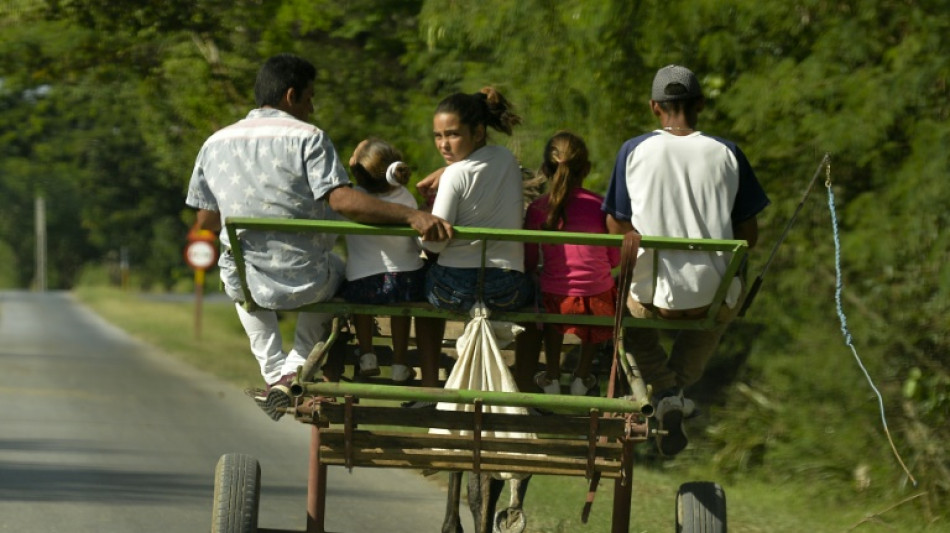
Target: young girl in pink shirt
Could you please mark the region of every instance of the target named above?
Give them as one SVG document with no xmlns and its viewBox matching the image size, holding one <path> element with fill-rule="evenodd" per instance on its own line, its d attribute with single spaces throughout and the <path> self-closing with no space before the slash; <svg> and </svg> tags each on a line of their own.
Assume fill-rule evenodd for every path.
<svg viewBox="0 0 950 533">
<path fill-rule="evenodd" d="M 617 290 L 610 270 L 619 264 L 619 248 L 613 247 L 564 244 L 525 244 L 525 270 L 532 273 L 542 261 L 539 278 L 543 304 L 546 312 L 614 316 Z M 604 197 L 582 188 L 583 181 L 590 172 L 589 154 L 583 139 L 569 132 L 561 131 L 554 135 L 545 146 L 544 160 L 538 173 L 547 179 L 549 192 L 530 204 L 526 214 L 524 228 L 591 233 L 608 233 L 600 207 Z M 612 328 L 574 325 L 544 324 L 544 343 L 546 370 L 536 374 L 535 382 L 547 394 L 560 394 L 560 362 L 564 333 L 576 334 L 581 339 L 581 353 L 570 387 L 571 395 L 586 395 L 597 384 L 597 378 L 591 374 L 591 364 L 598 345 L 612 338 Z"/>
</svg>

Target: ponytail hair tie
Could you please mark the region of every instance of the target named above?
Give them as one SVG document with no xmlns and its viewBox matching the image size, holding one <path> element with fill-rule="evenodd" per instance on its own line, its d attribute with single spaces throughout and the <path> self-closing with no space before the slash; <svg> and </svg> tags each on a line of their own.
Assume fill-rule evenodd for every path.
<svg viewBox="0 0 950 533">
<path fill-rule="evenodd" d="M 402 185 L 397 178 L 396 174 L 398 167 L 404 163 L 400 161 L 396 161 L 389 165 L 386 171 L 386 179 L 388 183 L 394 186 L 400 186 Z"/>
</svg>

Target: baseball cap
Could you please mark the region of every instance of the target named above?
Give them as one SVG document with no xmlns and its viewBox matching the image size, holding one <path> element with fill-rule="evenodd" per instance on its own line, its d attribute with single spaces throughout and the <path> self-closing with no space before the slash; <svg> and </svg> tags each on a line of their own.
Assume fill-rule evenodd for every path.
<svg viewBox="0 0 950 533">
<path fill-rule="evenodd" d="M 695 98 L 702 96 L 702 91 L 697 78 L 691 70 L 683 66 L 671 64 L 659 69 L 655 76 L 652 87 L 652 100 L 662 102 Z"/>
</svg>

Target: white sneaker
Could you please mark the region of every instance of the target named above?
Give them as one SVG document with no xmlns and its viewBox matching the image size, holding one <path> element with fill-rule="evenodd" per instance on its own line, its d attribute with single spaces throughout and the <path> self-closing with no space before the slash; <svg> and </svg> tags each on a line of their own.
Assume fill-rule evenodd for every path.
<svg viewBox="0 0 950 533">
<path fill-rule="evenodd" d="M 681 452 L 688 444 L 688 439 L 682 422 L 696 411 L 695 403 L 683 397 L 682 392 L 678 394 L 664 397 L 657 402 L 656 410 L 654 415 L 657 421 L 658 429 L 656 440 L 657 448 L 663 456 L 671 457 Z"/>
<path fill-rule="evenodd" d="M 699 415 L 699 411 L 696 407 L 695 403 L 690 399 L 683 397 L 681 397 L 683 408 L 684 418 L 689 419 Z"/>
<path fill-rule="evenodd" d="M 683 391 L 678 389 L 669 389 L 664 393 L 654 396 L 651 401 L 655 408 L 658 408 L 660 403 L 667 398 L 672 398 L 671 402 L 679 401 L 684 415 L 684 419 L 689 419 L 700 415 L 701 413 L 693 400 L 685 397 Z"/>
<path fill-rule="evenodd" d="M 585 378 L 574 376 L 570 389 L 571 395 L 578 396 L 586 396 L 591 389 L 597 384 L 597 378 L 593 375 L 589 375 Z"/>
<path fill-rule="evenodd" d="M 368 352 L 360 356 L 359 361 L 359 372 L 362 377 L 369 377 L 379 375 L 380 373 L 376 356 L 374 353 Z"/>
<path fill-rule="evenodd" d="M 535 382 L 542 390 L 545 394 L 561 394 L 561 389 L 559 381 L 549 379 L 545 371 L 540 371 L 535 376 Z"/>
<path fill-rule="evenodd" d="M 415 378 L 415 373 L 414 369 L 404 364 L 393 364 L 391 367 L 391 378 L 394 383 L 399 385 L 404 384 Z"/>
</svg>

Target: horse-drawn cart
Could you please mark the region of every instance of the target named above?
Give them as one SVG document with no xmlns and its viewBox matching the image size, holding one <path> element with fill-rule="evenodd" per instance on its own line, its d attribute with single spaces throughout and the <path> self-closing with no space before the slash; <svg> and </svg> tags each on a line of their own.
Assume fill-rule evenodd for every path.
<svg viewBox="0 0 950 533">
<path fill-rule="evenodd" d="M 414 469 L 421 471 L 467 472 L 482 479 L 492 476 L 518 479 L 535 474 L 574 476 L 589 479 L 593 490 L 600 478 L 615 480 L 611 532 L 629 532 L 630 524 L 634 446 L 656 436 L 657 429 L 651 421 L 653 405 L 632 356 L 615 344 L 612 379 L 618 393 L 600 397 L 418 387 L 360 382 L 328 382 L 315 375 L 336 342 L 340 344 L 339 325 L 350 315 L 438 317 L 465 322 L 469 315 L 437 309 L 427 304 L 367 305 L 333 301 L 305 306 L 298 310 L 331 313 L 336 317 L 330 339 L 313 351 L 290 389 L 296 400 L 285 412 L 311 429 L 306 532 L 323 533 L 328 466 Z M 215 474 L 213 532 L 255 532 L 260 502 L 260 467 L 253 457 L 229 453 L 220 459 Z M 723 283 L 706 314 L 685 321 L 648 318 L 559 315 L 531 309 L 491 313 L 491 320 L 525 324 L 560 323 L 612 326 L 618 334 L 626 327 L 654 327 L 668 329 L 706 329 L 714 326 L 729 283 Z M 411 228 L 371 226 L 345 222 L 232 218 L 226 224 L 239 272 L 245 279 L 240 236 L 244 231 L 310 232 L 415 236 Z M 725 497 L 720 486 L 709 481 L 682 484 L 676 500 L 676 531 L 712 533 L 726 531 Z M 462 239 L 625 246 L 623 236 L 559 232 L 455 227 L 456 237 Z M 729 259 L 725 281 L 739 273 L 748 249 L 744 241 L 678 239 L 643 236 L 638 241 L 644 253 L 661 254 L 670 250 L 721 253 Z M 525 518 L 495 515 L 492 499 L 485 496 L 475 522 L 480 531 L 520 531 Z M 428 402 L 455 406 L 454 410 L 404 408 L 401 402 Z M 456 518 L 447 519 L 442 531 L 461 531 Z M 448 490 L 458 492 L 458 477 L 454 477 Z M 245 302 L 254 303 L 247 289 Z M 498 412 L 498 407 L 521 409 Z M 469 483 L 470 492 L 482 485 Z"/>
</svg>

